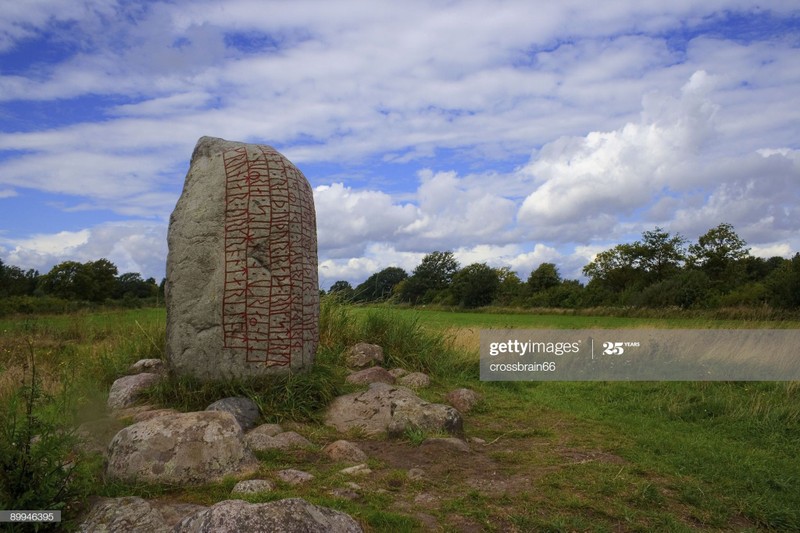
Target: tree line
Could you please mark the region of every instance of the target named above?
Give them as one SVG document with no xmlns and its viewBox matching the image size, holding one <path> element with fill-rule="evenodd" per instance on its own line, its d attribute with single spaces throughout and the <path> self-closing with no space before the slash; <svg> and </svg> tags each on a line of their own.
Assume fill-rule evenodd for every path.
<svg viewBox="0 0 800 533">
<path fill-rule="evenodd" d="M 46 275 L 32 269 L 24 270 L 16 266 L 6 264 L 0 259 L 0 315 L 12 312 L 55 312 L 73 309 L 81 302 L 90 304 L 109 303 L 133 307 L 149 302 L 157 303 L 163 301 L 164 279 L 159 285 L 153 277 L 143 279 L 139 273 L 118 273 L 118 268 L 106 258 L 82 263 L 74 261 L 67 261 L 57 264 Z"/>
<path fill-rule="evenodd" d="M 789 259 L 777 256 L 766 259 L 753 256 L 730 224 L 723 223 L 711 229 L 691 244 L 682 236 L 658 228 L 643 232 L 640 240 L 615 246 L 598 254 L 583 270 L 588 282 L 562 278 L 557 265 L 547 262 L 538 265 L 524 281 L 508 267 L 495 268 L 481 262 L 461 267 L 451 250 L 428 253 L 410 274 L 398 267 L 388 267 L 372 275 L 355 287 L 343 280 L 335 282 L 328 292 L 349 301 L 360 302 L 388 301 L 415 305 L 434 304 L 472 308 L 487 306 L 563 308 L 610 307 L 635 307 L 695 309 L 740 306 L 800 309 L 800 252 Z M 132 306 L 163 301 L 165 280 L 143 279 L 139 273 L 118 273 L 117 267 L 106 258 L 82 263 L 66 260 L 44 274 L 0 262 L 0 315 L 16 312 L 49 312 L 73 309 L 78 302 L 94 304 L 103 303 Z"/>
<path fill-rule="evenodd" d="M 399 267 L 389 267 L 374 274 L 356 287 L 343 280 L 335 282 L 327 292 L 355 302 L 392 301 L 413 304 L 437 304 L 470 308 L 486 306 L 581 308 L 598 306 L 696 309 L 740 306 L 800 309 L 800 252 L 789 259 L 777 256 L 766 259 L 750 255 L 750 250 L 731 224 L 723 223 L 711 229 L 692 243 L 679 234 L 672 234 L 659 227 L 642 233 L 641 239 L 632 243 L 619 244 L 598 254 L 582 271 L 588 279 L 586 285 L 575 279 L 563 279 L 555 263 L 541 263 L 524 281 L 508 267 L 494 268 L 484 263 L 475 263 L 461 267 L 451 251 L 436 251 L 426 255 L 410 275 Z"/>
</svg>

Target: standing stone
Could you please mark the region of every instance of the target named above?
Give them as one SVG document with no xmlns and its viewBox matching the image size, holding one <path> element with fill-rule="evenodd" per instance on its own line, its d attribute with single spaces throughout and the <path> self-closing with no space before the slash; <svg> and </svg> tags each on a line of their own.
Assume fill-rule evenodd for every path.
<svg viewBox="0 0 800 533">
<path fill-rule="evenodd" d="M 233 142 L 203 136 L 196 145 L 181 196 L 169 221 L 166 298 L 167 308 L 167 360 L 174 373 L 206 380 L 247 377 L 301 370 L 313 365 L 318 338 L 319 296 L 318 287 L 316 221 L 311 187 L 301 172 L 281 154 L 269 146 Z"/>
</svg>

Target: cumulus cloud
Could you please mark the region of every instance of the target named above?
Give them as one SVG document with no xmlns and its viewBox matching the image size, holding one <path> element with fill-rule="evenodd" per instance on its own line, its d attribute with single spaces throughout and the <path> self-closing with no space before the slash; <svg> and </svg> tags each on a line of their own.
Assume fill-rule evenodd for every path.
<svg viewBox="0 0 800 533">
<path fill-rule="evenodd" d="M 535 190 L 526 197 L 519 209 L 518 220 L 538 238 L 587 244 L 607 236 L 618 238 L 638 226 L 639 231 L 658 224 L 694 237 L 724 221 L 732 220 L 743 235 L 761 242 L 787 237 L 788 233 L 800 230 L 797 202 L 800 197 L 800 168 L 795 151 L 787 149 L 767 149 L 751 144 L 750 153 L 729 153 L 726 116 L 719 125 L 716 116 L 729 110 L 715 103 L 710 96 L 715 80 L 702 70 L 692 74 L 677 98 L 654 92 L 643 97 L 643 108 L 639 122 L 628 122 L 617 130 L 590 133 L 583 137 L 564 137 L 544 146 L 520 172 L 535 183 Z M 639 223 L 632 226 L 629 221 L 635 217 Z"/>
<path fill-rule="evenodd" d="M 417 208 L 409 204 L 396 204 L 389 195 L 379 191 L 364 190 L 359 192 L 338 182 L 331 185 L 318 186 L 314 190 L 314 194 L 318 225 L 318 239 L 322 253 L 333 258 L 363 254 L 369 242 L 393 240 L 399 229 L 408 224 L 417 216 Z"/>
<path fill-rule="evenodd" d="M 106 223 L 90 228 L 74 231 L 63 231 L 52 234 L 37 234 L 19 239 L 0 236 L 0 244 L 5 249 L 4 258 L 8 263 L 27 269 L 36 269 L 43 273 L 48 271 L 55 265 L 66 260 L 85 262 L 106 258 L 116 265 L 120 273 L 129 272 L 137 272 L 146 277 L 154 277 L 160 280 L 164 273 L 166 253 L 166 229 L 163 225 L 135 221 L 131 222 Z"/>
<path fill-rule="evenodd" d="M 644 99 L 642 117 L 638 123 L 628 123 L 618 130 L 604 132 L 594 131 L 583 137 L 562 138 L 544 146 L 523 172 L 531 175 L 538 186 L 523 202 L 518 215 L 520 223 L 528 225 L 542 237 L 551 238 L 566 229 L 567 237 L 579 241 L 581 228 L 575 225 L 576 220 L 605 232 L 614 225 L 619 215 L 628 215 L 650 202 L 654 195 L 666 187 L 680 187 L 705 141 L 713 132 L 713 118 L 716 107 L 704 97 L 709 88 L 708 74 L 699 70 L 682 89 L 682 98 L 678 100 L 663 95 L 650 95 Z"/>
</svg>

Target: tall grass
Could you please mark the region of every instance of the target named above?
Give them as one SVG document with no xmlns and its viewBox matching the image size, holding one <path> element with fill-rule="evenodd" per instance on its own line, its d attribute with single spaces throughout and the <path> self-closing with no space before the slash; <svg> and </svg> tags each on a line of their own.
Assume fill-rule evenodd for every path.
<svg viewBox="0 0 800 533">
<path fill-rule="evenodd" d="M 316 420 L 331 400 L 343 390 L 346 373 L 344 360 L 347 349 L 358 342 L 366 342 L 380 345 L 384 350 L 384 366 L 390 368 L 401 367 L 409 371 L 420 371 L 451 379 L 455 376 L 477 375 L 478 363 L 475 358 L 462 355 L 443 334 L 424 327 L 418 317 L 402 315 L 387 309 L 375 309 L 365 313 L 354 313 L 352 307 L 335 298 L 327 297 L 322 300 L 320 312 L 320 341 L 314 366 L 307 372 L 247 379 L 235 379 L 212 382 L 204 382 L 184 377 L 173 377 L 155 386 L 150 393 L 150 399 L 156 403 L 187 411 L 203 409 L 214 401 L 227 396 L 246 396 L 257 404 L 266 420 L 276 422 L 284 420 Z"/>
<path fill-rule="evenodd" d="M 472 355 L 456 348 L 453 337 L 425 325 L 421 314 L 385 307 L 362 309 L 345 304 L 334 297 L 325 297 L 321 304 L 320 326 L 321 330 L 318 358 L 322 363 L 343 366 L 343 356 L 347 348 L 359 342 L 365 342 L 380 345 L 384 351 L 384 366 L 388 368 L 400 367 L 406 370 L 424 372 L 442 378 L 452 378 L 478 375 L 479 363 Z"/>
</svg>

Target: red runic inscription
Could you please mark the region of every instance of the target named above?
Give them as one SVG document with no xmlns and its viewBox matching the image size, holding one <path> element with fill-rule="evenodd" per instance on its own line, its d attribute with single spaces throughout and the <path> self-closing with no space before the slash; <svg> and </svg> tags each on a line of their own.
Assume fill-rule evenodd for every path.
<svg viewBox="0 0 800 533">
<path fill-rule="evenodd" d="M 312 199 L 304 177 L 293 167 L 287 167 L 284 159 L 276 152 L 262 148 L 256 154 L 245 147 L 229 149 L 223 153 L 226 183 L 224 243 L 225 271 L 222 312 L 223 316 L 224 347 L 246 357 L 246 361 L 271 366 L 290 366 L 293 354 L 301 356 L 304 342 L 315 342 L 315 317 L 303 312 L 304 294 L 315 289 L 316 274 L 303 256 L 303 250 L 312 245 L 316 251 L 315 225 Z"/>
</svg>

